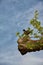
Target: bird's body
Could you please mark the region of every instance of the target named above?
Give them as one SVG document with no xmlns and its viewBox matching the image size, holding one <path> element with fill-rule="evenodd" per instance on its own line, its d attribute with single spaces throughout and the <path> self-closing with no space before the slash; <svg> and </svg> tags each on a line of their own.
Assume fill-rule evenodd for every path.
<svg viewBox="0 0 43 65">
<path fill-rule="evenodd" d="M 27 30 L 23 29 L 25 35 L 27 35 L 31 33 L 29 30 Z"/>
</svg>

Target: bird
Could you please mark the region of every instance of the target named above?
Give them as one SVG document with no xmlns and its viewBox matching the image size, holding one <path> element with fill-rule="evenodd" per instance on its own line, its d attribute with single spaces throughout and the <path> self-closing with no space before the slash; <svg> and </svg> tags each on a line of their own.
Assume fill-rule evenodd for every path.
<svg viewBox="0 0 43 65">
<path fill-rule="evenodd" d="M 25 35 L 27 35 L 31 33 L 31 31 L 23 29 Z"/>
</svg>

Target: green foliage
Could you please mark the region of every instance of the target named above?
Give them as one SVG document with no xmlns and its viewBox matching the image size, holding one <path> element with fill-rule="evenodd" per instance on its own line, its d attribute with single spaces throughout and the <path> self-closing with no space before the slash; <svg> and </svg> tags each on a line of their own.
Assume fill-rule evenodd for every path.
<svg viewBox="0 0 43 65">
<path fill-rule="evenodd" d="M 19 36 L 17 37 L 21 38 L 19 31 L 18 33 L 17 31 L 16 36 Z"/>
<path fill-rule="evenodd" d="M 37 42 L 30 41 L 30 43 L 29 41 L 26 45 L 28 50 L 29 49 L 31 50 L 35 49 L 42 48 L 43 44 L 43 43 L 39 41 Z"/>
<path fill-rule="evenodd" d="M 17 31 L 16 36 L 19 36 L 20 33 L 18 32 Z"/>
<path fill-rule="evenodd" d="M 34 38 L 40 38 L 40 36 L 38 34 L 34 33 Z"/>
<path fill-rule="evenodd" d="M 31 30 L 28 26 L 28 30 L 30 31 Z"/>
<path fill-rule="evenodd" d="M 30 19 L 30 24 L 35 28 L 36 28 L 41 34 L 43 30 L 43 26 L 42 28 L 40 21 L 38 19 L 38 11 L 36 9 L 34 17 L 31 21 Z"/>
<path fill-rule="evenodd" d="M 27 31 L 28 29 L 28 33 L 29 31 L 31 35 L 33 34 L 33 30 L 32 29 L 28 27 Z"/>
<path fill-rule="evenodd" d="M 38 34 L 39 32 L 42 36 L 43 34 L 43 26 L 42 28 L 41 23 L 38 19 L 38 16 L 39 14 L 37 10 L 36 10 L 34 14 L 34 18 L 30 20 L 30 24 L 35 28 L 33 29 L 36 29 L 38 30 Z M 35 32 L 33 32 L 34 30 L 32 30 L 32 29 L 28 27 L 27 31 L 26 29 L 25 32 L 20 36 L 20 33 L 18 32 L 17 31 L 16 36 L 22 37 L 26 36 L 27 35 L 28 35 L 28 38 L 30 33 L 31 35 Z M 40 36 L 36 33 L 35 35 L 34 33 L 34 38 L 40 38 Z M 26 33 L 27 33 L 27 34 L 26 34 Z"/>
<path fill-rule="evenodd" d="M 38 19 L 38 16 L 39 14 L 37 9 L 34 14 L 34 18 L 37 19 Z"/>
</svg>

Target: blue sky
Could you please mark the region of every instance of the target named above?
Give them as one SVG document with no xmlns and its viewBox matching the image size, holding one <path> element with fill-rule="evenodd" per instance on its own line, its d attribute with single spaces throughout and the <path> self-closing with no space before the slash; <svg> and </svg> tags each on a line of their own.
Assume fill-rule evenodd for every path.
<svg viewBox="0 0 43 65">
<path fill-rule="evenodd" d="M 26 55 L 22 56 L 18 50 L 17 47 L 17 39 L 19 38 L 16 37 L 16 33 L 18 30 L 21 34 L 22 33 L 22 29 L 25 28 L 30 27 L 30 23 L 29 22 L 32 17 L 33 19 L 33 14 L 36 9 L 39 10 L 39 14 L 40 12 L 39 17 L 40 22 L 41 20 L 41 24 L 43 27 L 43 0 L 33 0 L 35 1 L 31 0 L 0 0 L 0 65 L 43 65 L 43 50 L 38 52 L 27 53 Z"/>
</svg>

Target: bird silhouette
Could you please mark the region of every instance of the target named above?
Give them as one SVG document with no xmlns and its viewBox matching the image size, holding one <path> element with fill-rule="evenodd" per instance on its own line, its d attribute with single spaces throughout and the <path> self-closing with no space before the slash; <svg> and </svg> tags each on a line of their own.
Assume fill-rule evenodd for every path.
<svg viewBox="0 0 43 65">
<path fill-rule="evenodd" d="M 31 33 L 31 31 L 23 29 L 25 35 L 27 35 Z"/>
</svg>

